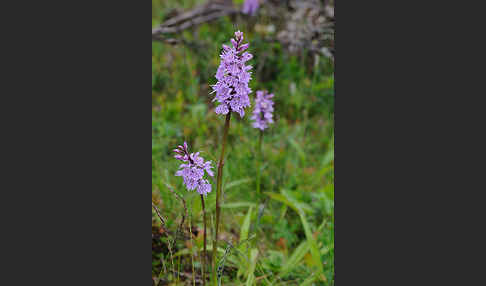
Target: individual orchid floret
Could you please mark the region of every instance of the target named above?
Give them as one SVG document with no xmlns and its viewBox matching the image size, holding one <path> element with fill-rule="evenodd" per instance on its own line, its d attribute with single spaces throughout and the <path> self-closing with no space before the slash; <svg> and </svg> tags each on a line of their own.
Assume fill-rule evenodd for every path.
<svg viewBox="0 0 486 286">
<path fill-rule="evenodd" d="M 183 182 L 187 189 L 191 191 L 196 189 L 199 194 L 203 195 L 207 195 L 207 193 L 211 192 L 211 185 L 208 180 L 204 178 L 205 172 L 210 176 L 215 176 L 212 170 L 211 161 L 205 161 L 199 154 L 199 152 L 193 153 L 189 153 L 188 146 L 185 141 L 184 144 L 177 147 L 179 148 L 172 150 L 177 154 L 173 157 L 183 162 L 186 164 L 181 164 L 178 171 L 175 174 L 175 176 L 183 176 Z"/>
<path fill-rule="evenodd" d="M 252 126 L 259 129 L 263 131 L 263 130 L 267 128 L 269 124 L 273 123 L 273 113 L 274 109 L 273 107 L 274 103 L 271 98 L 273 98 L 274 94 L 270 94 L 266 91 L 257 91 L 256 94 L 255 105 L 251 119 L 253 120 Z"/>
<path fill-rule="evenodd" d="M 242 8 L 242 13 L 245 14 L 255 15 L 255 14 L 259 7 L 259 0 L 245 0 L 245 1 Z"/>
<path fill-rule="evenodd" d="M 249 47 L 249 43 L 243 44 L 243 32 L 237 31 L 234 38 L 231 39 L 231 47 L 223 44 L 223 50 L 220 56 L 221 60 L 220 65 L 215 76 L 218 81 L 212 88 L 216 95 L 213 100 L 219 103 L 215 110 L 216 113 L 225 115 L 232 111 L 239 113 L 241 118 L 245 115 L 244 109 L 251 105 L 249 97 L 251 90 L 248 86 L 251 76 L 250 70 L 252 66 L 245 63 L 253 57 L 249 52 L 245 51 Z"/>
</svg>

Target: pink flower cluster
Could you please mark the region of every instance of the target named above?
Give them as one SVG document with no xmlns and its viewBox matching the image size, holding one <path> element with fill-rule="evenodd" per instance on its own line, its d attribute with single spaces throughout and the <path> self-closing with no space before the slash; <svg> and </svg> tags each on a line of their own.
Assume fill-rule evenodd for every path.
<svg viewBox="0 0 486 286">
<path fill-rule="evenodd" d="M 269 124 L 273 123 L 273 113 L 274 109 L 273 107 L 274 103 L 271 98 L 275 95 L 270 94 L 266 91 L 256 91 L 255 107 L 253 111 L 253 114 L 251 118 L 254 122 L 252 124 L 254 128 L 257 128 L 263 131 L 263 130 L 267 128 Z"/>
<path fill-rule="evenodd" d="M 204 179 L 205 172 L 210 176 L 215 176 L 211 169 L 211 161 L 207 161 L 205 162 L 203 158 L 199 156 L 199 152 L 193 153 L 189 153 L 187 144 L 185 141 L 182 147 L 180 144 L 178 147 L 179 148 L 172 150 L 177 153 L 174 157 L 179 160 L 180 160 L 186 163 L 179 166 L 180 169 L 175 173 L 175 176 L 182 176 L 184 184 L 188 190 L 192 190 L 196 189 L 199 194 L 203 195 L 207 195 L 207 193 L 211 192 L 211 185 L 207 179 Z"/>
<path fill-rule="evenodd" d="M 237 31 L 234 38 L 231 39 L 232 47 L 223 44 L 223 51 L 221 55 L 221 61 L 215 77 L 219 81 L 211 87 L 216 94 L 213 100 L 220 103 L 214 111 L 218 114 L 227 114 L 232 111 L 239 113 L 240 117 L 245 116 L 244 108 L 251 106 L 249 96 L 251 89 L 247 86 L 252 76 L 249 70 L 253 67 L 245 63 L 253 57 L 249 52 L 241 53 L 248 48 L 249 44 L 243 44 L 243 32 Z"/>
</svg>

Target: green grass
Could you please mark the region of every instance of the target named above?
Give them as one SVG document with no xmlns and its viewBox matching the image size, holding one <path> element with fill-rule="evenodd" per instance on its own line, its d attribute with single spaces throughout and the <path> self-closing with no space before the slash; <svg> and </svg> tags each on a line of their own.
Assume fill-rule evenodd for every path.
<svg viewBox="0 0 486 286">
<path fill-rule="evenodd" d="M 258 131 L 251 127 L 250 108 L 242 120 L 236 113 L 231 119 L 223 178 L 222 216 L 223 220 L 221 235 L 235 246 L 226 259 L 222 280 L 224 285 L 333 285 L 334 261 L 334 187 L 333 183 L 334 145 L 334 87 L 333 66 L 326 58 L 320 58 L 316 66 L 312 57 L 288 55 L 278 43 L 268 43 L 242 19 L 231 20 L 227 17 L 179 35 L 203 47 L 198 49 L 182 46 L 172 46 L 156 42 L 152 43 L 152 197 L 167 221 L 166 228 L 172 232 L 176 231 L 184 213 L 183 205 L 167 188 L 165 184 L 172 185 L 187 203 L 190 217 L 185 219 L 184 227 L 187 231 L 189 220 L 194 228 L 202 229 L 202 216 L 199 195 L 195 192 L 189 192 L 183 187 L 181 178 L 173 176 L 180 163 L 173 158 L 172 150 L 186 140 L 193 151 L 200 150 L 203 157 L 217 165 L 225 117 L 215 114 L 209 85 L 216 83 L 214 75 L 219 64 L 220 44 L 227 43 L 236 29 L 242 30 L 254 56 L 250 62 L 253 66 L 253 78 L 249 85 L 253 90 L 266 89 L 275 94 L 275 124 L 265 131 L 263 139 L 263 161 L 261 165 L 261 191 L 267 202 L 259 223 L 256 227 L 259 205 L 255 187 Z M 200 257 L 191 255 L 202 250 L 202 236 L 195 236 L 192 243 L 180 238 L 173 246 L 173 262 L 166 248 L 162 247 L 161 253 L 153 253 L 153 276 L 159 275 L 174 285 L 192 285 L 192 270 L 194 266 L 196 277 L 200 279 Z M 202 1 L 152 1 L 152 24 L 161 23 L 171 7 L 187 9 Z M 214 189 L 205 199 L 208 212 L 208 228 L 214 228 L 216 176 L 210 179 Z M 212 231 L 208 232 L 208 253 L 211 249 Z M 219 247 L 222 255 L 228 245 L 223 241 Z M 162 245 L 167 246 L 167 236 L 161 235 Z M 179 274 L 170 273 L 172 263 Z M 154 225 L 161 225 L 153 214 Z M 251 238 L 249 242 L 236 245 L 247 238 Z M 254 21 L 269 22 L 261 17 Z M 253 104 L 255 92 L 250 95 Z"/>
</svg>

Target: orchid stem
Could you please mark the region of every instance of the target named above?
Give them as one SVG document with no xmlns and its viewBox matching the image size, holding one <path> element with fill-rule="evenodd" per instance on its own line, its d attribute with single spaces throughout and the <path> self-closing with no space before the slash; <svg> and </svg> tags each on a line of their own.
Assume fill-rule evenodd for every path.
<svg viewBox="0 0 486 286">
<path fill-rule="evenodd" d="M 221 153 L 218 166 L 217 182 L 216 199 L 216 217 L 215 234 L 213 243 L 212 248 L 212 262 L 213 266 L 212 273 L 212 277 L 213 285 L 217 286 L 217 254 L 218 240 L 219 226 L 221 222 L 220 213 L 220 203 L 222 188 L 222 182 L 224 159 L 224 155 L 228 132 L 230 125 L 231 113 L 231 109 L 226 116 L 226 118 L 223 132 L 222 147 Z"/>
<path fill-rule="evenodd" d="M 204 286 L 205 285 L 206 279 L 205 267 L 206 263 L 207 255 L 207 243 L 206 236 L 207 238 L 206 223 L 206 213 L 204 199 L 204 197 L 201 193 L 200 198 L 201 196 L 201 201 L 203 213 L 203 220 L 204 232 L 203 237 L 204 235 L 203 244 L 203 248 L 202 267 L 202 271 L 203 279 L 202 277 L 203 285 Z"/>
<path fill-rule="evenodd" d="M 258 152 L 257 165 L 256 172 L 257 170 L 256 184 L 257 196 L 259 200 L 261 198 L 260 187 L 261 170 L 260 169 L 260 162 L 262 159 L 262 143 L 263 131 L 260 130 L 258 145 Z"/>
</svg>

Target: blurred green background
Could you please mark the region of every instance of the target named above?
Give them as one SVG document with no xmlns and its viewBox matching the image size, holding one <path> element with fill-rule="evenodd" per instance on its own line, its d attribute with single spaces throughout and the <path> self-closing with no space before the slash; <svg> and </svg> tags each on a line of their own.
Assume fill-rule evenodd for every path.
<svg viewBox="0 0 486 286">
<path fill-rule="evenodd" d="M 221 237 L 235 245 L 244 237 L 257 236 L 253 241 L 240 245 L 241 253 L 232 250 L 226 258 L 222 281 L 224 285 L 327 285 L 334 285 L 334 167 L 334 70 L 332 61 L 324 56 L 312 54 L 305 50 L 291 54 L 277 41 L 268 41 L 269 37 L 278 32 L 280 23 L 275 24 L 262 5 L 254 18 L 241 15 L 226 16 L 211 22 L 202 24 L 172 36 L 187 42 L 173 45 L 160 41 L 152 41 L 152 198 L 166 221 L 165 228 L 169 233 L 160 230 L 160 221 L 153 211 L 152 277 L 155 285 L 190 285 L 201 280 L 199 252 L 202 248 L 202 219 L 200 198 L 197 192 L 188 192 L 182 184 L 182 178 L 173 176 L 181 162 L 173 158 L 172 149 L 186 141 L 193 152 L 200 151 L 204 159 L 213 161 L 215 176 L 209 179 L 214 189 L 206 198 L 206 207 L 211 213 L 208 218 L 210 229 L 214 224 L 217 162 L 220 152 L 224 116 L 215 114 L 210 85 L 216 83 L 215 74 L 218 66 L 222 43 L 227 44 L 236 30 L 244 31 L 245 41 L 250 43 L 249 51 L 255 57 L 248 63 L 254 66 L 250 83 L 252 107 L 248 108 L 244 119 L 234 113 L 231 119 L 223 178 L 222 223 Z M 250 118 L 254 103 L 255 91 L 264 88 L 275 95 L 275 123 L 264 132 L 261 189 L 266 199 L 258 226 L 258 202 L 255 190 L 258 130 L 252 128 Z M 155 27 L 174 14 L 192 9 L 205 1 L 152 0 L 152 26 Z M 166 184 L 171 185 L 187 204 L 187 215 L 184 222 L 184 229 L 192 228 L 193 238 L 182 237 L 173 242 L 170 256 L 167 243 L 173 238 L 185 212 L 182 202 L 169 191 Z M 212 232 L 208 230 L 208 244 L 212 243 Z M 234 1 L 236 8 L 244 1 Z M 275 32 L 270 29 L 261 28 L 275 26 Z M 222 242 L 222 252 L 228 246 Z"/>
</svg>

